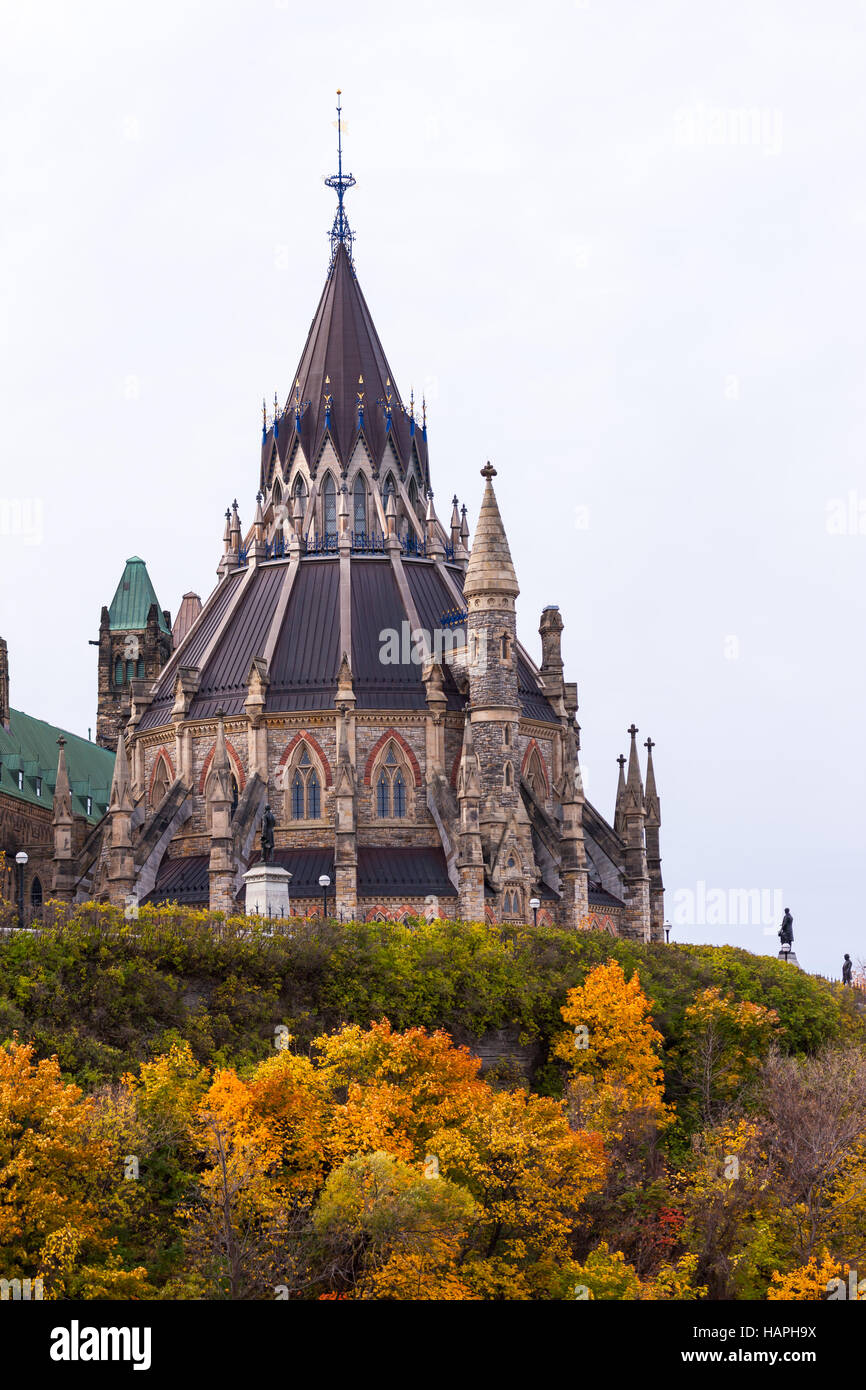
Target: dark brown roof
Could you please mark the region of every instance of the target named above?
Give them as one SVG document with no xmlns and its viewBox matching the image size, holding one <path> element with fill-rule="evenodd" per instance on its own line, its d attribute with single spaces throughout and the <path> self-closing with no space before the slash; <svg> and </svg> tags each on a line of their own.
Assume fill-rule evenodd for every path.
<svg viewBox="0 0 866 1390">
<path fill-rule="evenodd" d="M 391 394 L 391 437 L 404 474 L 414 446 L 417 450 L 422 476 L 427 479 L 427 447 L 419 421 L 414 434 L 365 299 L 344 247 L 340 245 L 324 288 L 278 427 L 277 450 L 284 461 L 298 438 L 308 462 L 316 462 L 325 438 L 325 394 L 332 397 L 330 435 L 339 460 L 347 465 L 358 436 L 358 392 L 363 392 L 364 417 L 363 434 L 375 462 L 381 462 L 388 436 L 385 411 L 386 385 Z M 269 484 L 274 440 L 272 429 L 262 444 L 262 485 Z M 302 406 L 299 435 L 296 429 L 296 405 Z"/>
<path fill-rule="evenodd" d="M 358 896 L 370 897 L 407 896 L 421 897 L 431 894 L 439 896 L 456 896 L 456 890 L 448 875 L 445 855 L 440 847 L 359 847 L 358 852 Z"/>
<path fill-rule="evenodd" d="M 207 904 L 209 895 L 208 855 L 194 855 L 175 858 L 164 858 L 159 867 L 154 888 L 145 899 L 145 903 L 154 904 L 175 901 L 181 904 Z"/>
<path fill-rule="evenodd" d="M 339 562 L 335 559 L 302 561 L 293 586 L 290 603 L 277 642 L 271 666 L 267 708 L 273 711 L 306 710 L 333 708 L 336 689 L 336 678 L 342 654 L 340 650 L 339 593 Z"/>
<path fill-rule="evenodd" d="M 288 561 L 261 565 L 248 579 L 241 599 L 226 617 L 244 571 L 232 572 L 212 598 L 197 627 L 179 648 L 176 661 L 160 681 L 153 701 L 139 726 L 144 731 L 169 722 L 177 666 L 201 667 L 201 681 L 188 712 L 191 719 L 211 718 L 221 709 L 230 717 L 243 712 L 252 658 L 263 656 L 286 578 Z M 335 557 L 301 559 L 270 664 L 267 710 L 274 712 L 333 709 L 340 661 L 340 562 Z M 394 569 L 388 558 L 352 556 L 350 567 L 351 597 L 351 664 L 358 709 L 377 710 L 425 709 L 426 699 L 422 664 L 412 661 L 384 662 L 382 632 L 394 631 L 401 646 L 403 631 L 411 635 L 412 625 L 400 593 Z M 423 559 L 406 559 L 403 570 L 420 622 L 434 640 L 438 628 L 462 638 L 462 630 L 443 627 L 443 616 L 455 610 L 453 596 L 433 564 Z M 522 713 L 536 719 L 556 723 L 556 716 L 525 659 L 518 654 L 518 684 Z M 460 711 L 465 702 L 448 667 L 446 647 L 443 667 L 447 708 Z"/>
</svg>

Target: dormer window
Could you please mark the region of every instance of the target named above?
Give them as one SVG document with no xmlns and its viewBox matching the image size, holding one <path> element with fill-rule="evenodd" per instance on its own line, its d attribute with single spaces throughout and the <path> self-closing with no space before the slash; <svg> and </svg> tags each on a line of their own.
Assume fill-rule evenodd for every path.
<svg viewBox="0 0 866 1390">
<path fill-rule="evenodd" d="M 42 777 L 38 775 L 35 779 L 34 790 L 35 788 L 35 795 L 40 799 L 42 795 Z"/>
<path fill-rule="evenodd" d="M 22 770 L 18 770 L 16 775 L 17 787 L 19 791 L 23 791 L 24 787 L 24 775 Z"/>
<path fill-rule="evenodd" d="M 88 795 L 86 798 L 86 815 L 89 816 L 92 814 L 93 803 L 92 796 Z"/>
</svg>

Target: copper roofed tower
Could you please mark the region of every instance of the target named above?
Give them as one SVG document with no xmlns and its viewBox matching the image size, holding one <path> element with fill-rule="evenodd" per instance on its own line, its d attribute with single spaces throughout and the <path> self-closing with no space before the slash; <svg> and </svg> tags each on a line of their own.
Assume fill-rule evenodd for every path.
<svg viewBox="0 0 866 1390">
<path fill-rule="evenodd" d="M 243 909 L 244 875 L 259 856 L 258 829 L 266 803 L 275 816 L 273 861 L 290 871 L 292 908 L 307 915 L 321 911 L 320 875 L 329 877 L 336 910 L 345 917 L 470 916 L 527 922 L 537 897 L 539 921 L 644 933 L 637 896 L 625 903 L 626 875 L 636 848 L 585 799 L 578 763 L 577 687 L 563 678 L 562 619 L 555 606 L 541 614 L 542 670 L 517 639 L 519 587 L 489 464 L 473 547 L 465 509 L 455 496 L 443 527 L 432 495 L 426 410 L 400 394 L 356 274 L 344 197 L 355 181 L 342 171 L 342 120 L 338 106 L 338 174 L 326 182 L 338 196 L 325 286 L 283 405 L 265 408 L 258 476 L 239 468 L 238 495 L 214 529 L 219 546 L 218 583 L 199 609 L 186 600 L 175 649 L 154 680 L 134 682 L 127 731 L 131 811 L 128 823 L 137 898 Z M 129 857 L 109 875 L 107 840 L 99 892 L 127 876 Z"/>
</svg>

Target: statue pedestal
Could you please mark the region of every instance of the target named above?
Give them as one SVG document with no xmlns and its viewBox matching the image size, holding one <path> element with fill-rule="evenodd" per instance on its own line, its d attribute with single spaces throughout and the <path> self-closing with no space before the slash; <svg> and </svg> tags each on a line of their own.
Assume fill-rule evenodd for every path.
<svg viewBox="0 0 866 1390">
<path fill-rule="evenodd" d="M 246 916 L 256 915 L 272 918 L 285 918 L 290 915 L 289 884 L 292 875 L 281 866 L 271 863 L 257 863 L 243 875 L 246 888 Z"/>
<path fill-rule="evenodd" d="M 792 948 L 789 952 L 779 951 L 778 958 L 791 964 L 800 969 L 796 955 Z"/>
</svg>

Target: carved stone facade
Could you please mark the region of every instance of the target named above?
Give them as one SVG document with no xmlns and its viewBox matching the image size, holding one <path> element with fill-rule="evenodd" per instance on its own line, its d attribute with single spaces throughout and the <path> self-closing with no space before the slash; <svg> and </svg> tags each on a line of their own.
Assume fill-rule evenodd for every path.
<svg viewBox="0 0 866 1390">
<path fill-rule="evenodd" d="M 217 586 L 200 607 L 189 593 L 173 651 L 168 621 L 153 596 L 140 626 L 143 598 L 116 601 L 102 613 L 98 738 L 113 747 L 124 728 L 101 849 L 88 882 L 90 890 L 119 900 L 192 903 L 227 912 L 244 910 L 244 873 L 257 861 L 262 813 L 269 804 L 276 819 L 273 860 L 290 872 L 293 911 L 369 917 L 442 916 L 594 928 L 644 939 L 664 939 L 658 800 L 650 750 L 645 797 L 633 728 L 627 780 L 622 773 L 613 826 L 585 798 L 580 768 L 577 685 L 564 679 L 561 613 L 549 606 L 540 618 L 541 665 L 517 637 L 518 582 L 488 463 L 473 544 L 465 507 L 454 497 L 447 526 L 433 508 L 425 408 L 401 400 L 355 274 L 349 246 L 338 238 L 317 312 L 285 405 L 264 419 L 259 487 L 251 526 L 244 528 L 237 500 L 226 509 Z M 127 593 L 149 596 L 140 570 L 134 571 Z"/>
</svg>

